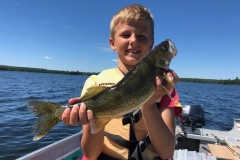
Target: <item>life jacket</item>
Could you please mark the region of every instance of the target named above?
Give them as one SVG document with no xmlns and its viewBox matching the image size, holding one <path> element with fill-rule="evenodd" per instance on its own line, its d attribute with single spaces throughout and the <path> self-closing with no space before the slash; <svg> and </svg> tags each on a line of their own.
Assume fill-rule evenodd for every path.
<svg viewBox="0 0 240 160">
<path fill-rule="evenodd" d="M 123 116 L 122 123 L 123 125 L 130 124 L 129 131 L 129 140 L 125 140 L 125 139 L 118 135 L 112 134 L 105 131 L 104 135 L 117 144 L 125 148 L 128 148 L 129 152 L 128 155 L 128 159 L 131 160 L 143 160 L 142 154 L 150 143 L 151 143 L 149 136 L 150 135 L 146 135 L 141 141 L 137 141 L 134 131 L 133 127 L 135 123 L 137 123 L 142 117 L 141 111 L 142 110 L 138 109 L 133 112 L 127 114 Z M 157 156 L 152 160 L 163 160 L 158 156 Z M 157 103 L 157 106 L 159 106 L 159 103 Z"/>
</svg>

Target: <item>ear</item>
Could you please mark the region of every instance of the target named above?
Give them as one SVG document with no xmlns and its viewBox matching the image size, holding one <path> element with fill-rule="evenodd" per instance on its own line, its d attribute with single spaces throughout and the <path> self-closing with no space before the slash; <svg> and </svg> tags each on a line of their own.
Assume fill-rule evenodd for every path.
<svg viewBox="0 0 240 160">
<path fill-rule="evenodd" d="M 115 46 L 114 40 L 110 37 L 109 39 L 109 43 L 112 50 L 116 51 L 116 47 Z"/>
<path fill-rule="evenodd" d="M 154 41 L 153 39 L 150 43 L 149 47 L 149 51 L 151 51 L 153 47 L 154 43 Z"/>
</svg>

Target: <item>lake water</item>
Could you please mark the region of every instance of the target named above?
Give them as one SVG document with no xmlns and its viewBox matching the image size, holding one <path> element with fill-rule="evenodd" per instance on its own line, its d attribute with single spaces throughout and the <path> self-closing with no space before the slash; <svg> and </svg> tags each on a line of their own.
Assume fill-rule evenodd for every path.
<svg viewBox="0 0 240 160">
<path fill-rule="evenodd" d="M 40 148 L 76 133 L 81 130 L 81 126 L 71 127 L 73 126 L 64 126 L 61 122 L 56 126 L 42 139 L 38 141 L 31 141 L 34 135 L 32 132 L 32 127 L 35 122 L 35 118 L 33 114 L 31 114 L 26 106 L 26 101 L 31 99 L 38 100 L 57 102 L 62 104 L 66 104 L 70 98 L 79 96 L 85 81 L 89 76 L 66 75 L 42 73 L 19 72 L 7 71 L 0 71 L 0 159 L 15 159 Z M 203 128 L 217 129 L 226 131 L 231 129 L 233 124 L 233 118 L 240 118 L 240 86 L 210 84 L 179 82 L 176 86 L 179 93 L 181 102 L 183 105 L 188 104 L 200 104 L 204 109 L 206 124 Z"/>
</svg>

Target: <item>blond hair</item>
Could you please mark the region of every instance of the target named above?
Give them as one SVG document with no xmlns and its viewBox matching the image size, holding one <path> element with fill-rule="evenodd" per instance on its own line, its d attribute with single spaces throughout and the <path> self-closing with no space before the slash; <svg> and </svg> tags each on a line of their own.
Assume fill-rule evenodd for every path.
<svg viewBox="0 0 240 160">
<path fill-rule="evenodd" d="M 151 31 L 151 38 L 154 39 L 154 22 L 153 17 L 149 10 L 141 5 L 136 4 L 132 4 L 132 5 L 127 6 L 118 11 L 113 17 L 110 23 L 110 35 L 113 39 L 115 34 L 116 28 L 119 24 L 128 23 L 134 21 L 142 20 L 146 21 L 146 23 L 149 27 Z"/>
</svg>

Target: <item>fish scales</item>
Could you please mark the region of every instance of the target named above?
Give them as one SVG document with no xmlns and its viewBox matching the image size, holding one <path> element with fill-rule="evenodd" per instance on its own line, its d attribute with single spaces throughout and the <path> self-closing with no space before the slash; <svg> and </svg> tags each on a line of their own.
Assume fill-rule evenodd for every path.
<svg viewBox="0 0 240 160">
<path fill-rule="evenodd" d="M 132 77 L 128 79 L 122 84 L 120 86 L 114 87 L 116 86 L 111 87 L 105 92 L 100 95 L 97 99 L 92 101 L 86 102 L 87 108 L 96 112 L 94 116 L 117 116 L 125 114 L 130 112 L 138 108 L 151 97 L 155 90 L 155 77 L 158 76 L 159 71 L 157 67 L 151 67 L 151 65 L 146 66 L 142 65 L 138 65 L 141 66 L 136 68 L 136 73 L 135 73 L 131 75 Z"/>
</svg>

